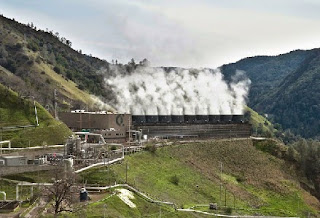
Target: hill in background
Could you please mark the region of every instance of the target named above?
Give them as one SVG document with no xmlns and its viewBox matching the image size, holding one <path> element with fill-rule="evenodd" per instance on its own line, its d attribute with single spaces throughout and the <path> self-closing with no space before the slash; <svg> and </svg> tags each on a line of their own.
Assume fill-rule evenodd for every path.
<svg viewBox="0 0 320 218">
<path fill-rule="evenodd" d="M 268 114 L 268 117 L 275 123 L 281 124 L 282 128 L 291 130 L 294 133 L 309 138 L 320 138 L 320 121 L 319 117 L 320 109 L 320 48 L 306 51 L 299 50 L 277 56 L 261 56 L 246 58 L 235 63 L 222 66 L 221 68 L 227 79 L 230 79 L 235 69 L 246 71 L 247 76 L 251 79 L 252 83 L 249 95 L 249 107 L 250 107 L 262 114 Z"/>
</svg>

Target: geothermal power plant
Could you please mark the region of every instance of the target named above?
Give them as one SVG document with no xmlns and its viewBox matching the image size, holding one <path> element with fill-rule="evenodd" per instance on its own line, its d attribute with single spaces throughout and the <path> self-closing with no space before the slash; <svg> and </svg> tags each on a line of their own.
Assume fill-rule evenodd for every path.
<svg viewBox="0 0 320 218">
<path fill-rule="evenodd" d="M 179 68 L 173 69 L 168 72 L 161 68 L 137 68 L 133 74 L 119 73 L 109 76 L 106 80 L 107 87 L 114 96 L 109 102 L 113 109 L 120 113 L 74 111 L 66 113 L 60 113 L 59 118 L 63 121 L 72 129 L 76 131 L 86 130 L 100 134 L 108 141 L 131 141 L 135 139 L 148 138 L 200 138 L 245 138 L 251 136 L 251 125 L 244 119 L 243 111 L 250 84 L 250 80 L 245 77 L 241 72 L 236 73 L 232 81 L 228 83 L 223 79 L 222 73 L 218 70 L 212 71 L 204 69 L 198 70 L 188 70 Z"/>
<path fill-rule="evenodd" d="M 246 138 L 251 136 L 251 125 L 245 120 L 243 115 L 140 115 L 122 114 L 102 112 L 88 112 L 81 110 L 69 112 L 61 112 L 58 117 L 67 124 L 67 126 L 75 131 L 82 131 L 84 130 L 101 134 L 108 142 L 123 142 L 136 139 L 137 135 L 143 136 L 146 138 L 174 138 L 185 139 L 196 138 L 200 139 L 215 138 Z"/>
</svg>

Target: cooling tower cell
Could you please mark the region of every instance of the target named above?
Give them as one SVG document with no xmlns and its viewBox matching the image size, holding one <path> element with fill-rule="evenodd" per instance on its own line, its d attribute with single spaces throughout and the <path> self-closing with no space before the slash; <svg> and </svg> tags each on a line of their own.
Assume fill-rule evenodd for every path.
<svg viewBox="0 0 320 218">
<path fill-rule="evenodd" d="M 209 116 L 207 115 L 196 115 L 196 122 L 199 123 L 208 123 L 209 121 Z"/>
<path fill-rule="evenodd" d="M 209 122 L 212 123 L 219 123 L 220 121 L 220 115 L 209 115 Z"/>
<path fill-rule="evenodd" d="M 184 118 L 185 122 L 188 123 L 195 123 L 196 121 L 196 115 L 185 115 Z"/>
<path fill-rule="evenodd" d="M 162 123 L 170 123 L 171 121 L 171 115 L 159 115 L 159 122 Z"/>
<path fill-rule="evenodd" d="M 232 121 L 232 115 L 220 115 L 220 121 L 224 123 L 231 123 Z"/>
<path fill-rule="evenodd" d="M 184 121 L 184 115 L 173 115 L 171 116 L 172 122 L 173 123 L 183 123 Z"/>
<path fill-rule="evenodd" d="M 233 123 L 240 123 L 244 122 L 244 115 L 233 115 L 232 120 Z"/>
<path fill-rule="evenodd" d="M 145 115 L 132 115 L 132 121 L 135 125 L 135 123 L 138 124 L 145 123 L 146 122 L 146 118 Z"/>
<path fill-rule="evenodd" d="M 149 123 L 157 123 L 159 119 L 158 120 L 158 115 L 146 115 L 146 122 Z"/>
</svg>

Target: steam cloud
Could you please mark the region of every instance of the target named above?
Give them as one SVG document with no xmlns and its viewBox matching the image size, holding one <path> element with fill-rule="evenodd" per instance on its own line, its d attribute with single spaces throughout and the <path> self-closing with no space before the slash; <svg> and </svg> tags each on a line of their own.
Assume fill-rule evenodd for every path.
<svg viewBox="0 0 320 218">
<path fill-rule="evenodd" d="M 110 89 L 116 97 L 114 101 L 109 104 L 119 112 L 124 113 L 131 113 L 135 115 L 188 115 L 227 114 L 242 114 L 251 82 L 245 75 L 243 71 L 237 71 L 229 85 L 223 78 L 222 73 L 218 70 L 196 70 L 176 69 L 166 72 L 161 68 L 139 67 L 132 73 L 128 74 L 117 73 L 105 79 L 108 89 Z"/>
</svg>

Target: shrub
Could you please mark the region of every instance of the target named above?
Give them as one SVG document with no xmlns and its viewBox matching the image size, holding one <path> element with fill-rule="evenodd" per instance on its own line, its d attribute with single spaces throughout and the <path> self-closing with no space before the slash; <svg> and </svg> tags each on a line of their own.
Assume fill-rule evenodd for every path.
<svg viewBox="0 0 320 218">
<path fill-rule="evenodd" d="M 170 177 L 170 182 L 175 185 L 179 185 L 179 177 L 176 175 Z"/>
<path fill-rule="evenodd" d="M 231 215 L 232 214 L 232 210 L 234 210 L 230 207 L 226 207 L 228 208 L 225 208 L 224 213 L 225 211 L 225 214 Z"/>
<path fill-rule="evenodd" d="M 56 73 L 61 74 L 61 70 L 60 67 L 56 66 L 52 69 L 56 72 Z"/>
<path fill-rule="evenodd" d="M 113 151 L 117 149 L 116 145 L 112 145 L 111 148 L 112 152 Z"/>
<path fill-rule="evenodd" d="M 154 145 L 147 145 L 146 148 L 146 150 L 152 153 L 152 154 L 156 154 L 155 153 L 157 149 L 158 148 Z"/>
</svg>

